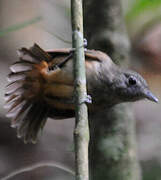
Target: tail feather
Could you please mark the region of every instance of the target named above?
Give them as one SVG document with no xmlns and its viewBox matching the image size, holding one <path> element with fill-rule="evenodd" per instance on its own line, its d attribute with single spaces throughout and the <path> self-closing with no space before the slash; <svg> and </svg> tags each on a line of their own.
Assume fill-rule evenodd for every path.
<svg viewBox="0 0 161 180">
<path fill-rule="evenodd" d="M 12 95 L 9 100 L 6 100 L 6 102 L 4 106 L 5 109 L 9 109 L 15 102 L 17 100 L 21 97 L 20 96 Z"/>
<path fill-rule="evenodd" d="M 38 119 L 37 118 L 37 122 L 34 123 L 33 126 L 30 137 L 31 137 L 33 143 L 35 143 L 37 139 L 37 135 L 40 130 L 42 130 L 46 122 L 47 118 L 49 115 L 49 109 L 43 109 L 41 114 L 42 115 L 38 117 L 40 118 Z M 41 120 L 41 121 L 40 123 L 39 125 L 38 120 L 40 121 L 39 119 L 42 119 Z"/>
<path fill-rule="evenodd" d="M 24 137 L 24 140 L 25 142 L 29 141 L 27 139 L 27 134 L 29 134 L 31 130 L 31 125 L 36 119 L 39 115 L 40 112 L 37 111 L 40 111 L 39 106 L 35 105 L 37 104 L 32 104 L 28 111 L 26 115 L 22 120 L 18 128 L 18 137 Z"/>
<path fill-rule="evenodd" d="M 8 108 L 8 110 L 9 108 L 8 113 L 11 112 L 16 112 L 18 108 L 19 109 L 20 108 L 25 104 L 26 100 L 24 100 L 24 99 L 20 97 L 20 98 L 13 102 L 15 103 L 11 104 L 12 105 Z"/>
<path fill-rule="evenodd" d="M 20 60 L 27 60 L 28 62 L 39 63 L 40 61 L 41 60 L 37 58 L 31 51 L 26 48 L 22 48 L 17 51 L 18 55 L 20 58 Z"/>
<path fill-rule="evenodd" d="M 7 99 L 7 95 L 9 99 L 13 94 L 17 96 L 20 95 L 22 95 L 25 91 L 26 90 L 22 87 L 18 87 L 20 88 L 15 88 L 14 91 L 10 92 L 6 92 L 6 93 L 5 95 Z"/>
<path fill-rule="evenodd" d="M 18 72 L 14 73 L 12 72 L 8 75 L 7 80 L 10 82 L 14 82 L 20 80 L 24 80 L 26 76 L 26 73 L 30 71 L 20 71 L 22 72 Z"/>
<path fill-rule="evenodd" d="M 34 103 L 29 109 L 27 113 L 23 119 L 22 120 L 18 128 L 18 137 L 24 137 L 24 142 L 26 143 L 30 142 L 35 143 L 37 138 L 37 135 L 39 131 L 42 126 L 41 126 L 44 121 L 46 121 L 46 120 L 48 116 L 48 111 L 45 109 L 44 108 L 45 106 L 41 103 Z"/>
<path fill-rule="evenodd" d="M 18 99 L 14 101 L 14 102 L 9 105 L 8 106 L 8 110 L 7 117 L 10 117 L 14 118 L 19 112 L 26 102 L 27 101 L 21 98 Z"/>
<path fill-rule="evenodd" d="M 10 94 L 17 90 L 18 89 L 22 87 L 22 85 L 23 81 L 21 80 L 20 80 L 13 82 L 9 83 L 6 87 L 6 94 Z"/>
<path fill-rule="evenodd" d="M 41 98 L 44 98 L 40 95 L 43 93 L 42 84 L 43 78 L 39 69 L 35 70 L 42 61 L 49 61 L 51 58 L 51 56 L 40 48 L 36 43 L 34 46 L 29 49 L 23 48 L 18 51 L 18 53 L 20 60 L 10 66 L 11 72 L 8 76 L 9 83 L 6 88 L 5 98 L 6 102 L 5 106 L 8 110 L 7 117 L 12 117 L 11 126 L 17 128 L 17 132 L 19 137 L 23 137 L 25 142 L 35 142 L 39 131 L 44 125 L 48 116 L 49 108 Z"/>
<path fill-rule="evenodd" d="M 11 127 L 14 127 L 15 128 L 20 126 L 21 124 L 21 123 L 26 115 L 31 106 L 31 103 L 27 101 L 22 107 L 19 111 L 15 112 L 15 114 L 13 114 L 11 123 Z"/>
<path fill-rule="evenodd" d="M 15 118 L 16 117 L 20 114 L 21 110 L 23 107 L 25 103 L 24 101 L 23 103 L 17 104 L 16 102 L 16 106 L 14 103 L 12 106 L 9 110 L 6 116 L 12 118 L 11 125 L 12 127 L 12 123 Z"/>
<path fill-rule="evenodd" d="M 21 61 L 17 62 L 11 65 L 10 68 L 10 69 L 13 73 L 18 72 L 27 71 L 32 70 L 33 64 L 34 63 L 24 61 Z"/>
<path fill-rule="evenodd" d="M 42 49 L 36 44 L 34 44 L 34 46 L 30 48 L 30 50 L 32 53 L 33 54 L 36 56 L 39 61 L 44 60 L 48 62 L 52 59 L 52 56 L 48 53 L 46 52 Z"/>
<path fill-rule="evenodd" d="M 46 91 L 45 87 L 49 84 L 48 73 L 49 67 L 51 63 L 47 64 L 49 63 L 53 57 L 48 53 L 43 50 L 36 44 L 29 49 L 23 48 L 18 51 L 20 61 L 13 63 L 11 67 L 11 73 L 7 76 L 10 83 L 6 88 L 5 98 L 6 102 L 5 106 L 8 110 L 7 116 L 12 118 L 11 122 L 11 126 L 17 128 L 17 133 L 18 137 L 22 137 L 26 143 L 31 142 L 35 143 L 39 132 L 44 126 L 46 121 L 48 117 L 52 117 L 56 118 L 61 119 L 74 116 L 74 111 L 69 109 L 70 110 L 63 110 L 55 107 L 51 109 L 50 105 L 52 106 L 47 99 L 45 95 Z"/>
</svg>

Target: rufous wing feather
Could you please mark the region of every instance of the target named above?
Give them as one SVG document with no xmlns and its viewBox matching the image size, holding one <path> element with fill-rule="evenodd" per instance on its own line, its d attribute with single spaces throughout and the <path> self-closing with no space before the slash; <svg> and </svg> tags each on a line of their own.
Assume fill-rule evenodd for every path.
<svg viewBox="0 0 161 180">
<path fill-rule="evenodd" d="M 58 67 L 50 73 L 49 68 L 50 65 L 54 66 L 54 61 L 52 58 L 52 56 L 43 50 L 36 44 L 29 49 L 23 48 L 18 51 L 19 57 L 20 60 L 10 66 L 11 72 L 8 76 L 9 83 L 6 88 L 6 92 L 5 97 L 6 102 L 5 106 L 8 110 L 7 116 L 13 119 L 11 123 L 12 127 L 16 127 L 18 132 L 18 137 L 23 137 L 25 142 L 36 142 L 37 135 L 40 129 L 42 129 L 46 121 L 49 116 L 60 118 L 73 116 L 73 110 L 69 111 L 65 110 L 66 107 L 70 108 L 68 104 L 65 106 L 63 103 L 63 98 L 67 98 L 72 95 L 73 90 L 72 86 L 68 86 L 60 83 L 63 81 L 54 83 L 54 79 L 63 79 L 64 75 L 61 75 L 61 71 Z M 59 96 L 62 100 L 59 104 Z M 52 81 L 50 80 L 52 76 Z M 61 107 L 63 108 L 61 112 Z"/>
</svg>

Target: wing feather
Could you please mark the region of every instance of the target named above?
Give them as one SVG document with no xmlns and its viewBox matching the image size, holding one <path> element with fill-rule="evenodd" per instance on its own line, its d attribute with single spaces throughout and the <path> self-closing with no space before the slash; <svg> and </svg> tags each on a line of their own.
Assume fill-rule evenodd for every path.
<svg viewBox="0 0 161 180">
<path fill-rule="evenodd" d="M 8 110 L 7 116 L 12 118 L 11 126 L 17 128 L 18 137 L 23 137 L 25 142 L 35 142 L 37 138 L 38 132 L 42 129 L 45 124 L 47 118 L 52 114 L 52 117 L 57 117 L 57 115 L 61 116 L 61 110 L 60 110 L 58 114 L 57 105 L 53 106 L 53 104 L 48 102 L 46 96 L 49 95 L 63 98 L 65 99 L 72 96 L 73 90 L 73 86 L 67 86 L 60 83 L 65 82 L 65 76 L 68 73 L 62 73 L 61 68 L 55 68 L 55 70 L 50 71 L 48 66 L 52 66 L 58 64 L 63 61 L 64 57 L 59 57 L 54 63 L 53 57 L 49 54 L 43 50 L 36 44 L 29 49 L 23 48 L 18 51 L 20 60 L 10 66 L 11 72 L 8 76 L 9 83 L 6 88 L 5 97 L 6 102 L 5 106 Z M 61 103 L 64 107 L 63 100 L 59 105 L 58 109 L 59 108 L 61 109 Z M 71 113 L 68 116 L 68 111 L 62 111 L 66 112 L 68 118 L 73 114 Z M 50 80 L 49 75 L 54 79 Z M 57 84 L 54 80 L 58 81 Z M 63 115 L 65 118 L 65 113 Z"/>
<path fill-rule="evenodd" d="M 8 76 L 9 83 L 6 89 L 5 98 L 6 102 L 5 106 L 8 110 L 7 116 L 12 118 L 12 123 L 10 124 L 14 127 L 17 127 L 17 132 L 19 137 L 23 137 L 25 142 L 35 142 L 37 138 L 38 132 L 43 128 L 48 117 L 53 117 L 59 119 L 73 117 L 74 113 L 73 86 L 74 81 L 73 76 L 73 55 L 71 49 L 65 49 L 49 51 L 47 52 L 42 49 L 36 44 L 29 49 L 25 48 L 21 48 L 18 52 L 19 60 L 10 66 L 11 72 Z M 87 50 L 85 54 L 86 58 L 86 65 L 87 77 L 92 76 L 92 73 L 97 73 L 97 68 L 103 60 L 107 59 L 107 55 L 103 53 L 92 50 Z"/>
</svg>

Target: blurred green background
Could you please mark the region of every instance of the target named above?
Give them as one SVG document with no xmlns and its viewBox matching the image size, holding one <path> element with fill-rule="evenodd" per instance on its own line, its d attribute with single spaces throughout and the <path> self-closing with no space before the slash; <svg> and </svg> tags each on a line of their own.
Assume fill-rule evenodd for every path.
<svg viewBox="0 0 161 180">
<path fill-rule="evenodd" d="M 35 145 L 29 144 L 25 145 L 22 141 L 16 138 L 16 133 L 14 129 L 10 128 L 10 120 L 5 118 L 5 111 L 3 107 L 4 101 L 4 90 L 7 83 L 6 77 L 9 72 L 9 65 L 14 62 L 17 58 L 16 50 L 23 46 L 28 47 L 32 46 L 34 42 L 38 43 L 43 49 L 49 49 L 71 47 L 70 5 L 70 0 L 33 0 L 11 0 L 1 0 L 0 3 L 0 88 L 0 173 L 0 179 L 18 169 L 30 166 L 36 163 L 44 163 L 44 166 L 31 171 L 22 173 L 11 178 L 13 180 L 26 180 L 30 178 L 30 180 L 48 180 L 52 179 L 57 180 L 63 180 L 74 179 L 72 174 L 64 170 L 64 166 L 70 169 L 74 169 L 73 138 L 74 119 L 63 121 L 56 121 L 48 120 L 43 132 L 43 136 L 39 136 L 39 142 Z M 141 73 L 148 82 L 151 89 L 161 102 L 161 0 L 122 0 L 124 17 L 127 27 L 127 32 L 131 41 L 132 47 L 131 51 L 132 57 L 130 60 L 131 68 Z M 152 103 L 145 100 L 133 104 L 137 122 L 136 124 L 137 138 L 138 156 L 141 163 L 143 180 L 161 180 L 161 105 Z M 57 167 L 49 167 L 45 166 L 47 162 Z"/>
</svg>

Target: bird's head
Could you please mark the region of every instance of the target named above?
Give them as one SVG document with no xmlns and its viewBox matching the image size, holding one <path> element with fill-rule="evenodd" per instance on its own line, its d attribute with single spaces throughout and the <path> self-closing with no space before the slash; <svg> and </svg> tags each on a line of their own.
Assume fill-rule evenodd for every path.
<svg viewBox="0 0 161 180">
<path fill-rule="evenodd" d="M 158 102 L 158 100 L 152 93 L 149 89 L 147 84 L 143 77 L 137 73 L 136 72 L 128 71 L 126 69 L 125 73 L 124 71 L 121 72 L 114 78 L 112 87 L 113 91 L 113 92 L 117 98 L 119 102 L 124 102 L 128 101 L 130 102 L 140 100 L 146 98 L 151 101 L 156 102 Z"/>
</svg>

